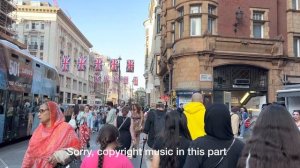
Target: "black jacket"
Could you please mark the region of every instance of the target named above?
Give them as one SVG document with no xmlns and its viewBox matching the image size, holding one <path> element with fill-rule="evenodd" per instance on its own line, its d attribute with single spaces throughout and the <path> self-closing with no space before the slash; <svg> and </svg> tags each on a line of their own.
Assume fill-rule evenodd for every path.
<svg viewBox="0 0 300 168">
<path fill-rule="evenodd" d="M 230 113 L 228 109 L 225 105 L 221 104 L 216 104 L 209 107 L 206 112 L 205 117 L 205 130 L 207 135 L 203 137 L 198 138 L 191 143 L 190 147 L 190 151 L 193 149 L 198 151 L 202 150 L 202 153 L 194 154 L 196 153 L 189 153 L 185 162 L 184 168 L 215 168 L 219 161 L 223 158 L 217 168 L 235 168 L 242 151 L 244 144 L 241 140 L 235 139 L 234 143 L 226 155 L 223 154 L 227 151 L 234 139 L 232 132 L 231 126 L 231 122 Z M 209 152 L 214 155 L 208 156 Z"/>
<path fill-rule="evenodd" d="M 145 122 L 144 131 L 142 131 L 146 134 L 148 134 L 148 138 L 147 143 L 150 148 L 153 148 L 153 146 L 156 134 L 155 136 L 154 124 L 155 116 L 154 112 L 155 113 L 158 115 L 165 115 L 165 113 L 166 112 L 152 109 L 148 112 L 147 117 L 147 118 Z"/>
</svg>

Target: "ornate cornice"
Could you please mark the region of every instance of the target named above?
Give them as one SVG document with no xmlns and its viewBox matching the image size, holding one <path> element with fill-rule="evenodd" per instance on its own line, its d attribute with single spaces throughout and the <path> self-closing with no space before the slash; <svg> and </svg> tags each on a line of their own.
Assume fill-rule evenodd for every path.
<svg viewBox="0 0 300 168">
<path fill-rule="evenodd" d="M 56 14 L 73 30 L 76 35 L 78 35 L 81 40 L 90 48 L 94 47 L 93 46 L 88 40 L 81 32 L 65 13 L 59 8 L 58 7 L 46 6 L 36 6 L 22 5 L 17 7 L 17 12 L 39 13 Z"/>
</svg>

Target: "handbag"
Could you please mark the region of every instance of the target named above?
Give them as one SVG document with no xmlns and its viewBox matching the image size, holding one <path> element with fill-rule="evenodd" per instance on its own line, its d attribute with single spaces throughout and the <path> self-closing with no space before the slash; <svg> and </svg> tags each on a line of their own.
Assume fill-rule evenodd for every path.
<svg viewBox="0 0 300 168">
<path fill-rule="evenodd" d="M 126 118 L 120 126 L 119 125 L 118 132 L 120 130 L 126 121 L 129 117 L 126 117 Z"/>
<path fill-rule="evenodd" d="M 143 129 L 142 120 L 141 118 L 132 118 L 134 123 L 133 122 L 134 128 L 134 132 L 138 134 L 142 132 Z"/>
<path fill-rule="evenodd" d="M 80 168 L 82 162 L 80 156 L 71 155 L 71 153 L 69 153 L 71 149 L 69 148 L 70 149 L 66 149 L 55 152 L 55 154 L 54 154 L 58 161 L 60 156 L 61 157 L 63 157 L 59 159 L 63 159 L 63 161 L 59 161 L 59 162 L 56 166 L 55 168 Z"/>
<path fill-rule="evenodd" d="M 75 119 L 71 119 L 69 122 L 69 123 L 73 129 L 76 129 L 77 127 L 76 120 Z"/>
<path fill-rule="evenodd" d="M 223 160 L 227 155 L 223 156 L 222 157 L 217 164 L 213 167 L 211 168 L 217 168 Z M 226 153 L 227 154 L 230 150 L 234 143 L 236 139 L 234 138 L 230 146 L 227 148 Z"/>
<path fill-rule="evenodd" d="M 142 132 L 143 128 L 143 126 L 139 125 L 135 126 L 134 129 L 135 133 L 136 133 L 138 134 Z"/>
<path fill-rule="evenodd" d="M 249 118 L 245 120 L 244 124 L 246 128 L 249 128 L 251 124 L 250 119 Z"/>
<path fill-rule="evenodd" d="M 54 168 L 80 168 L 82 162 L 81 159 L 77 159 L 74 155 L 74 159 L 69 163 L 65 165 L 59 164 L 61 163 L 57 164 L 58 165 Z M 71 158 L 73 156 L 72 154 Z"/>
</svg>

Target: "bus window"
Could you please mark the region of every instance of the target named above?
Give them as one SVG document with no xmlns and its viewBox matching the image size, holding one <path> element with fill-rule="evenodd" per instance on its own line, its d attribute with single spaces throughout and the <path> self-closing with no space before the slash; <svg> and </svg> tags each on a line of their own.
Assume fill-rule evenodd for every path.
<svg viewBox="0 0 300 168">
<path fill-rule="evenodd" d="M 33 110 L 33 112 L 37 113 L 39 109 L 39 107 L 41 104 L 42 103 L 41 99 L 38 94 L 34 94 Z"/>
<path fill-rule="evenodd" d="M 48 69 L 47 72 L 47 78 L 53 80 L 55 80 L 55 74 L 53 70 L 52 69 Z"/>
<path fill-rule="evenodd" d="M 0 90 L 0 114 L 4 114 L 4 99 L 5 101 L 4 95 L 4 91 L 2 90 Z"/>
<path fill-rule="evenodd" d="M 7 106 L 5 126 L 5 139 L 14 139 L 17 135 L 17 131 L 18 123 L 14 123 L 17 112 L 17 108 L 16 95 L 14 92 L 9 92 L 9 97 Z"/>
<path fill-rule="evenodd" d="M 18 59 L 19 57 L 19 56 L 15 54 L 11 54 L 11 57 Z"/>
<path fill-rule="evenodd" d="M 27 114 L 31 112 L 32 110 L 32 94 L 30 93 L 24 93 L 23 101 L 24 99 L 23 103 L 24 101 L 24 112 Z"/>
</svg>

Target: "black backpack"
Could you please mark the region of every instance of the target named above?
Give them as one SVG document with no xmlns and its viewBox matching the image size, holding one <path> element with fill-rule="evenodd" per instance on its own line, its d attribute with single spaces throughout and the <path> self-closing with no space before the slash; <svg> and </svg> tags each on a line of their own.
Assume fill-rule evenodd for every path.
<svg viewBox="0 0 300 168">
<path fill-rule="evenodd" d="M 162 112 L 156 111 L 154 113 L 154 134 L 155 136 L 153 137 L 158 137 L 161 133 L 165 126 L 165 118 L 166 112 Z M 163 113 L 163 115 L 157 114 L 159 113 Z"/>
</svg>

